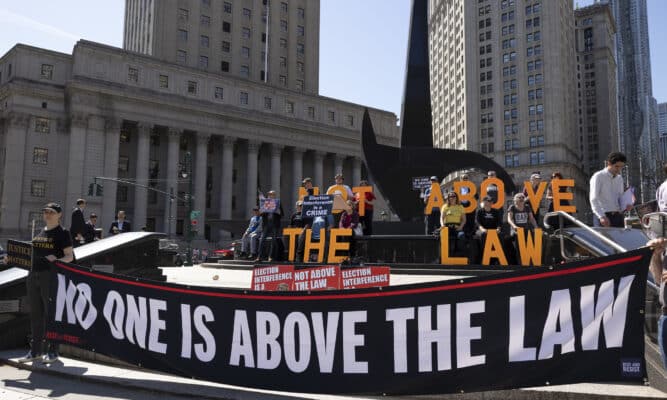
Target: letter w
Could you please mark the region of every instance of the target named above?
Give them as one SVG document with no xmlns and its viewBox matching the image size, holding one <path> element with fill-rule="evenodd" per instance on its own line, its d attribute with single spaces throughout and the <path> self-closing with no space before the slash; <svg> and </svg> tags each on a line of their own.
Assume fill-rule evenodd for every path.
<svg viewBox="0 0 667 400">
<path fill-rule="evenodd" d="M 77 294 L 77 288 L 70 280 L 69 285 L 67 285 L 65 276 L 61 274 L 58 274 L 58 287 L 56 301 L 56 313 L 55 320 L 61 323 L 65 306 L 67 306 L 67 322 L 70 324 L 76 324 L 76 316 L 74 310 L 74 301 Z"/>
<path fill-rule="evenodd" d="M 630 275 L 621 278 L 618 288 L 618 297 L 614 299 L 614 280 L 605 281 L 600 286 L 597 296 L 597 303 L 595 303 L 595 285 L 581 286 L 581 298 L 580 302 L 582 326 L 582 350 L 597 350 L 600 333 L 600 323 L 604 324 L 605 343 L 607 348 L 617 348 L 622 347 L 630 289 L 635 276 Z"/>
</svg>

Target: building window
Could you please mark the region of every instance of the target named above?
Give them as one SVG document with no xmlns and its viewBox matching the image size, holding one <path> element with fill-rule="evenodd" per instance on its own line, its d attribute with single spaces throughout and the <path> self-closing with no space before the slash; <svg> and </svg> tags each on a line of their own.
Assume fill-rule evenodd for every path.
<svg viewBox="0 0 667 400">
<path fill-rule="evenodd" d="M 221 71 L 224 72 L 229 72 L 229 66 L 230 68 L 229 62 L 225 61 L 222 61 L 221 64 Z"/>
<path fill-rule="evenodd" d="M 282 86 L 287 86 L 287 77 L 284 75 L 280 75 L 279 77 L 279 81 Z"/>
<path fill-rule="evenodd" d="M 287 13 L 288 11 L 288 4 L 285 2 L 281 2 L 280 7 L 281 5 L 281 13 Z"/>
<path fill-rule="evenodd" d="M 280 57 L 280 67 L 284 69 L 285 68 L 287 67 L 287 58 L 285 57 Z"/>
<path fill-rule="evenodd" d="M 241 91 L 240 94 L 239 99 L 239 103 L 243 105 L 248 105 L 249 103 L 249 97 L 248 92 Z"/>
<path fill-rule="evenodd" d="M 210 17 L 206 15 L 201 15 L 200 20 L 202 27 L 209 27 L 210 25 Z"/>
<path fill-rule="evenodd" d="M 187 52 L 182 50 L 177 50 L 177 56 L 176 58 L 178 63 L 185 64 L 187 63 Z"/>
<path fill-rule="evenodd" d="M 159 87 L 165 89 L 169 87 L 169 77 L 166 75 L 159 74 Z"/>
<path fill-rule="evenodd" d="M 208 64 L 209 60 L 207 56 L 200 56 L 199 59 L 199 67 L 202 69 L 208 69 Z"/>
<path fill-rule="evenodd" d="M 183 42 L 187 42 L 188 38 L 188 32 L 187 30 L 179 29 L 178 32 L 178 39 Z"/>
<path fill-rule="evenodd" d="M 297 15 L 299 19 L 304 19 L 305 17 L 305 10 L 302 8 L 297 8 Z"/>
<path fill-rule="evenodd" d="M 209 48 L 209 37 L 204 35 L 201 35 L 200 38 L 200 46 L 204 48 Z"/>
<path fill-rule="evenodd" d="M 32 180 L 31 183 L 31 196 L 36 197 L 45 197 L 46 187 L 46 181 L 42 180 Z"/>
<path fill-rule="evenodd" d="M 288 30 L 288 22 L 285 20 L 280 20 L 280 28 L 281 32 L 285 32 L 285 34 Z"/>
<path fill-rule="evenodd" d="M 201 3 L 203 7 L 210 7 L 211 1 L 212 0 L 201 0 Z"/>
<path fill-rule="evenodd" d="M 245 19 L 250 20 L 251 18 L 252 13 L 250 9 L 246 8 L 243 8 L 242 14 Z"/>
<path fill-rule="evenodd" d="M 280 46 L 281 48 L 285 48 L 286 50 L 287 46 L 287 40 L 284 38 L 280 38 Z"/>
<path fill-rule="evenodd" d="M 178 22 L 181 23 L 187 23 L 189 18 L 189 11 L 186 9 L 179 9 L 178 12 Z"/>
<path fill-rule="evenodd" d="M 139 72 L 137 68 L 129 67 L 128 68 L 128 72 L 127 77 L 128 81 L 133 82 L 138 82 L 138 78 Z"/>
<path fill-rule="evenodd" d="M 264 109 L 269 110 L 273 109 L 272 108 L 272 98 L 270 97 L 264 97 Z"/>
<path fill-rule="evenodd" d="M 304 26 L 298 25 L 297 26 L 297 35 L 299 36 L 303 36 L 305 35 L 305 31 Z"/>
<path fill-rule="evenodd" d="M 242 47 L 241 50 L 241 54 L 243 58 L 249 58 L 250 56 L 250 48 L 246 47 Z"/>
<path fill-rule="evenodd" d="M 35 132 L 45 133 L 49 133 L 50 131 L 50 120 L 46 118 L 39 118 L 39 117 L 35 119 Z"/>
<path fill-rule="evenodd" d="M 300 43 L 297 43 L 297 54 L 303 55 L 305 52 L 305 48 L 304 44 Z"/>
<path fill-rule="evenodd" d="M 353 127 L 354 125 L 354 117 L 355 116 L 347 114 L 349 115 L 346 115 L 346 123 L 348 127 Z"/>
<path fill-rule="evenodd" d="M 247 65 L 241 65 L 240 67 L 240 71 L 239 71 L 241 76 L 244 77 L 249 77 L 249 66 Z"/>
<path fill-rule="evenodd" d="M 224 2 L 223 9 L 225 13 L 232 13 L 232 3 L 228 2 Z"/>
<path fill-rule="evenodd" d="M 304 81 L 300 79 L 297 79 L 296 82 L 296 90 L 302 91 L 303 89 L 304 91 Z"/>
<path fill-rule="evenodd" d="M 227 33 L 231 32 L 231 23 L 229 22 L 223 21 L 223 32 Z"/>
<path fill-rule="evenodd" d="M 53 77 L 53 65 L 47 64 L 42 64 L 41 69 L 41 77 L 44 79 L 51 80 Z"/>
<path fill-rule="evenodd" d="M 246 27 L 242 28 L 242 38 L 247 39 L 249 39 L 251 36 L 251 30 L 248 28 L 244 28 Z"/>
<path fill-rule="evenodd" d="M 33 151 L 33 164 L 38 164 L 47 165 L 48 163 L 48 149 L 43 148 L 35 147 Z"/>
<path fill-rule="evenodd" d="M 315 119 L 315 107 L 311 106 L 308 106 L 307 111 L 308 117 L 311 119 Z"/>
<path fill-rule="evenodd" d="M 117 202 L 119 202 L 124 203 L 128 201 L 128 186 L 123 185 L 119 185 L 117 188 Z"/>
<path fill-rule="evenodd" d="M 328 121 L 331 122 L 335 122 L 335 111 L 328 111 Z"/>
<path fill-rule="evenodd" d="M 215 93 L 214 95 L 215 99 L 219 100 L 223 100 L 224 93 L 224 89 L 221 87 L 215 87 Z"/>
<path fill-rule="evenodd" d="M 221 44 L 221 51 L 224 52 L 229 53 L 231 48 L 231 46 L 230 42 L 226 41 L 222 41 Z"/>
<path fill-rule="evenodd" d="M 299 73 L 304 73 L 305 68 L 304 67 L 304 63 L 299 61 L 296 64 L 298 74 Z"/>
<path fill-rule="evenodd" d="M 188 81 L 187 84 L 187 93 L 189 94 L 196 95 L 198 90 L 198 83 L 195 81 Z"/>
<path fill-rule="evenodd" d="M 118 171 L 121 172 L 128 172 L 129 170 L 129 157 L 125 156 L 119 156 Z"/>
<path fill-rule="evenodd" d="M 285 100 L 285 112 L 288 114 L 294 114 L 294 102 Z"/>
</svg>

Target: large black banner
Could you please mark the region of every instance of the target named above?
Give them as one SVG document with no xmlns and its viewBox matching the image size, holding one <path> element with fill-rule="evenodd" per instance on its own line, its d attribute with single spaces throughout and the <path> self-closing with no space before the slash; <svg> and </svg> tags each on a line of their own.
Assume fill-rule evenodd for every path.
<svg viewBox="0 0 667 400">
<path fill-rule="evenodd" d="M 248 290 L 220 290 L 154 282 L 91 271 L 60 262 L 55 264 L 47 336 L 53 340 L 72 344 L 151 369 L 229 384 L 295 392 L 405 394 L 466 392 L 582 382 L 605 381 L 641 382 L 645 376 L 643 320 L 644 295 L 650 250 L 644 249 L 613 256 L 553 267 L 527 268 L 521 271 L 487 277 L 382 288 L 321 292 L 259 292 Z"/>
</svg>

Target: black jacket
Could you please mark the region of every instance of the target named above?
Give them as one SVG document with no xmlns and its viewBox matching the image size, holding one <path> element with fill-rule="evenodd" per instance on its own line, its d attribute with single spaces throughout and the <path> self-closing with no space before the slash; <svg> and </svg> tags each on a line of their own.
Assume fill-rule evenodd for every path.
<svg viewBox="0 0 667 400">
<path fill-rule="evenodd" d="M 69 230 L 73 239 L 79 234 L 84 235 L 85 231 L 85 221 L 82 210 L 77 207 L 72 211 L 71 225 Z"/>
<path fill-rule="evenodd" d="M 118 229 L 118 222 L 117 220 L 113 222 L 112 223 L 108 233 L 112 234 L 128 232 L 132 231 L 130 222 L 127 220 L 123 220 L 122 230 L 118 230 L 118 232 L 114 232 L 114 228 Z"/>
</svg>

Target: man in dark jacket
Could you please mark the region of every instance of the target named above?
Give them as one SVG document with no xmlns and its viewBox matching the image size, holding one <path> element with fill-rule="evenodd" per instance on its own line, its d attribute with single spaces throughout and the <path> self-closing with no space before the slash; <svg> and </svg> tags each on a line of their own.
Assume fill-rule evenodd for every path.
<svg viewBox="0 0 667 400">
<path fill-rule="evenodd" d="M 85 219 L 83 213 L 84 208 L 85 210 L 86 202 L 84 199 L 78 199 L 76 202 L 76 206 L 72 213 L 70 231 L 72 238 L 73 246 L 76 247 L 81 245 L 85 243 L 84 235 L 85 231 Z"/>
<path fill-rule="evenodd" d="M 121 210 L 122 211 L 118 211 L 117 217 L 116 221 L 112 222 L 111 226 L 109 230 L 109 233 L 114 235 L 119 233 L 130 232 L 131 230 L 131 225 L 129 221 L 125 220 L 125 212 Z"/>
<path fill-rule="evenodd" d="M 84 235 L 85 243 L 90 243 L 96 240 L 101 239 L 97 235 L 96 229 L 97 217 L 96 213 L 91 213 L 88 221 L 85 226 L 85 230 Z"/>
<path fill-rule="evenodd" d="M 262 261 L 263 245 L 266 238 L 271 237 L 271 243 L 269 250 L 268 257 L 269 261 L 273 261 L 274 255 L 274 245 L 276 246 L 276 250 L 279 249 L 279 245 L 277 241 L 278 237 L 281 233 L 281 219 L 284 214 L 282 206 L 279 199 L 276 198 L 276 192 L 272 190 L 268 192 L 266 199 L 261 193 L 260 196 L 260 206 L 263 230 L 259 244 L 257 261 Z"/>
</svg>

